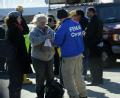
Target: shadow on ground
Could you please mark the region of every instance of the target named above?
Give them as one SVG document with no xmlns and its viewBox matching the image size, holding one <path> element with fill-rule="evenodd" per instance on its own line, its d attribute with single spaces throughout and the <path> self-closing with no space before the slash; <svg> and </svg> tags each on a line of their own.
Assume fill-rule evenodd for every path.
<svg viewBox="0 0 120 98">
<path fill-rule="evenodd" d="M 87 90 L 88 94 L 89 97 L 92 98 L 109 98 L 105 96 L 105 93 L 96 92 L 91 90 Z"/>
<path fill-rule="evenodd" d="M 35 93 L 36 92 L 35 87 L 37 85 L 34 84 L 30 84 L 32 85 L 23 85 L 22 89 Z"/>
<path fill-rule="evenodd" d="M 110 93 L 119 94 L 120 94 L 120 83 L 113 82 L 112 83 L 110 79 L 104 79 L 104 84 L 100 86 L 100 87 L 105 89 L 109 91 Z"/>
</svg>

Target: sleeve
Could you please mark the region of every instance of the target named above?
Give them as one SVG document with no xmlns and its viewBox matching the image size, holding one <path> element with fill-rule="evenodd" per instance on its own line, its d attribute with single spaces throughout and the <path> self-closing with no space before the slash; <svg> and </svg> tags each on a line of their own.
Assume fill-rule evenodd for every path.
<svg viewBox="0 0 120 98">
<path fill-rule="evenodd" d="M 51 35 L 51 39 L 53 43 L 54 39 L 55 35 L 54 37 L 55 34 L 55 31 L 50 28 L 49 27 L 48 31 Z"/>
<path fill-rule="evenodd" d="M 30 41 L 32 46 L 36 46 L 40 45 L 44 43 L 46 39 L 46 36 L 40 35 L 42 36 L 39 36 L 35 33 L 37 32 L 30 32 L 29 37 Z"/>
<path fill-rule="evenodd" d="M 4 39 L 5 37 L 5 31 L 1 26 L 0 28 L 0 39 Z"/>
<path fill-rule="evenodd" d="M 61 25 L 57 30 L 55 33 L 55 35 L 54 44 L 60 47 L 62 46 L 65 40 L 65 38 L 66 30 L 64 25 Z"/>
<path fill-rule="evenodd" d="M 86 36 L 87 44 L 88 42 L 90 47 L 97 46 L 97 44 L 99 44 L 101 42 L 102 38 L 102 28 L 103 30 L 102 22 L 100 22 L 97 18 L 95 21 L 94 19 L 94 23 L 93 21 L 91 25 L 91 22 L 88 26 L 88 29 L 85 31 L 87 32 Z M 91 41 L 91 39 L 92 39 L 92 40 Z"/>
<path fill-rule="evenodd" d="M 8 41 L 10 41 L 13 46 L 17 48 L 19 45 L 18 43 L 21 41 L 19 41 L 20 39 L 18 33 L 18 32 L 15 28 L 14 30 L 12 29 L 8 29 L 7 32 L 8 35 L 7 36 Z"/>
<path fill-rule="evenodd" d="M 102 37 L 103 29 L 102 21 L 98 19 L 97 21 L 96 19 L 96 33 L 94 35 L 93 45 L 97 45 L 98 44 L 102 41 Z"/>
</svg>

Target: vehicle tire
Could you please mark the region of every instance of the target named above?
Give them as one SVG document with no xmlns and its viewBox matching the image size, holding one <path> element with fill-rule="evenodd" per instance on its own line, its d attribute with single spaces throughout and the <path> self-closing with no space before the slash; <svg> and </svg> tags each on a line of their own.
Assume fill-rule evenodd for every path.
<svg viewBox="0 0 120 98">
<path fill-rule="evenodd" d="M 103 51 L 102 54 L 102 63 L 103 67 L 109 67 L 114 65 L 115 63 L 115 57 L 111 55 L 106 51 Z"/>
<path fill-rule="evenodd" d="M 109 65 L 109 57 L 107 52 L 105 51 L 103 51 L 102 54 L 102 63 L 103 67 L 105 67 Z"/>
</svg>

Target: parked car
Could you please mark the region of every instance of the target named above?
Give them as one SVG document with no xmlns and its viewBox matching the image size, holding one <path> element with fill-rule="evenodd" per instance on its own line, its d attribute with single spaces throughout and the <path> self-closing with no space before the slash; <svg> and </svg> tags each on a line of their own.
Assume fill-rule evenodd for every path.
<svg viewBox="0 0 120 98">
<path fill-rule="evenodd" d="M 104 67 L 105 66 L 111 65 L 115 64 L 116 60 L 116 59 L 120 58 L 120 3 L 111 3 L 107 4 L 98 4 L 94 5 L 97 11 L 98 15 L 102 20 L 104 24 L 103 33 L 103 43 L 104 43 L 103 47 L 102 58 Z"/>
</svg>

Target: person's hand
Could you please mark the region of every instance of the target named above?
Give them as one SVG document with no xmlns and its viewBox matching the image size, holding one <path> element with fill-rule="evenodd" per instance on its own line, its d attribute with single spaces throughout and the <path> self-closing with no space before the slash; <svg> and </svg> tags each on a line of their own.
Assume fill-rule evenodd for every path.
<svg viewBox="0 0 120 98">
<path fill-rule="evenodd" d="M 84 37 L 86 34 L 86 32 L 84 31 L 82 33 Z"/>
</svg>

